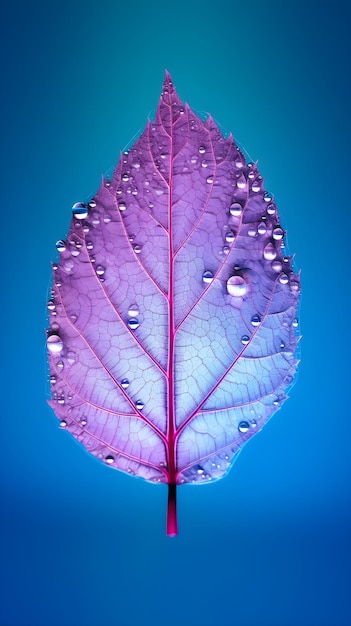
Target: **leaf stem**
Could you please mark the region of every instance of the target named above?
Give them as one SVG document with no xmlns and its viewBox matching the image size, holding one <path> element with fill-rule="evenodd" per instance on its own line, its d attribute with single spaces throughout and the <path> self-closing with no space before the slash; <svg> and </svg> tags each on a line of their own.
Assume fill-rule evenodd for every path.
<svg viewBox="0 0 351 626">
<path fill-rule="evenodd" d="M 167 520 L 167 528 L 166 532 L 167 536 L 176 536 L 178 533 L 177 512 L 176 507 L 176 484 L 171 482 L 168 486 L 168 497 Z"/>
</svg>

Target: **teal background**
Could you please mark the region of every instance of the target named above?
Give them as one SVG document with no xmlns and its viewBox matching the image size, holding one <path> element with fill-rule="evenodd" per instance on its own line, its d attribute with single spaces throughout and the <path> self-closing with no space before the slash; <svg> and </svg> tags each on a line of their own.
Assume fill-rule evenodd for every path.
<svg viewBox="0 0 351 626">
<path fill-rule="evenodd" d="M 2 277 L 1 320 L 1 550 L 0 626 L 277 626 L 348 626 L 351 622 L 350 577 L 350 273 L 348 265 L 350 250 L 350 6 L 348 2 L 200 1 L 177 2 L 45 1 L 3 3 L 1 10 L 1 273 Z M 289 250 L 296 252 L 296 269 L 302 269 L 303 292 L 301 309 L 302 361 L 290 399 L 259 435 L 246 446 L 227 479 L 202 487 L 187 486 L 179 490 L 179 536 L 172 540 L 165 536 L 166 489 L 135 480 L 98 463 L 57 426 L 57 420 L 45 402 L 48 393 L 45 348 L 46 302 L 50 278 L 50 260 L 56 259 L 55 241 L 67 234 L 73 202 L 87 199 L 98 189 L 102 173 L 109 171 L 123 150 L 156 109 L 166 68 L 170 71 L 180 97 L 198 112 L 209 111 L 226 132 L 230 131 L 259 165 L 268 190 L 274 193 L 288 236 Z"/>
</svg>

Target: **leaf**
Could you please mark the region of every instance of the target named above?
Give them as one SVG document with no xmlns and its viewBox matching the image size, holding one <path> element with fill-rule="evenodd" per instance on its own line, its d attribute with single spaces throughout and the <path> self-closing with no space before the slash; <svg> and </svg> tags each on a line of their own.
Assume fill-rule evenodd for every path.
<svg viewBox="0 0 351 626">
<path fill-rule="evenodd" d="M 50 326 L 47 339 L 52 390 L 51 405 L 61 423 L 92 455 L 114 468 L 169 486 L 167 534 L 177 534 L 176 485 L 187 483 L 202 484 L 225 475 L 241 447 L 257 432 L 283 403 L 296 369 L 296 314 L 299 292 L 299 277 L 293 273 L 291 258 L 284 256 L 283 235 L 273 197 L 264 190 L 263 180 L 255 164 L 247 162 L 231 136 L 224 138 L 210 115 L 204 123 L 180 100 L 167 72 L 154 123 L 150 121 L 133 147 L 122 155 L 110 182 L 104 179 L 96 195 L 87 204 L 75 203 L 68 237 L 57 244 L 61 259 L 53 267 L 54 280 L 50 302 Z"/>
</svg>

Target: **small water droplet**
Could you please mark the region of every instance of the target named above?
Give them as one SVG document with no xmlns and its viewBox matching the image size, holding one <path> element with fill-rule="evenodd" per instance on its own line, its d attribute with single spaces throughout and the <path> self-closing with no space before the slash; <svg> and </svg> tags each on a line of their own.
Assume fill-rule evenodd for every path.
<svg viewBox="0 0 351 626">
<path fill-rule="evenodd" d="M 77 356 L 75 352 L 71 351 L 70 350 L 67 354 L 66 358 L 67 362 L 70 366 L 74 364 L 76 362 Z"/>
<path fill-rule="evenodd" d="M 270 192 L 265 192 L 264 195 L 264 201 L 268 203 L 269 202 L 271 202 L 273 198 L 272 194 L 268 193 Z"/>
<path fill-rule="evenodd" d="M 60 372 L 61 371 L 64 369 L 64 364 L 62 360 L 60 360 L 57 364 L 57 368 Z"/>
<path fill-rule="evenodd" d="M 275 406 L 278 406 L 279 404 L 279 398 L 275 398 L 273 402 L 274 407 Z"/>
<path fill-rule="evenodd" d="M 128 315 L 131 317 L 136 317 L 139 313 L 139 309 L 137 305 L 135 304 L 133 304 L 129 306 L 128 311 Z"/>
<path fill-rule="evenodd" d="M 208 164 L 206 160 L 202 160 L 201 165 L 203 168 L 207 168 L 208 166 Z"/>
<path fill-rule="evenodd" d="M 229 295 L 237 297 L 243 297 L 247 292 L 247 285 L 245 280 L 242 276 L 238 275 L 234 275 L 229 278 L 227 282 L 227 290 Z"/>
<path fill-rule="evenodd" d="M 57 379 L 55 375 L 51 375 L 49 381 L 50 379 L 50 383 L 53 385 L 55 384 Z"/>
<path fill-rule="evenodd" d="M 289 282 L 288 275 L 284 272 L 280 274 L 279 278 L 279 282 L 284 285 L 288 283 Z"/>
<path fill-rule="evenodd" d="M 222 249 L 222 251 L 224 255 L 228 255 L 230 250 L 231 249 L 227 246 L 224 246 Z"/>
<path fill-rule="evenodd" d="M 61 420 L 59 424 L 59 425 L 61 428 L 65 428 L 67 425 L 67 424 L 66 420 Z"/>
<path fill-rule="evenodd" d="M 248 432 L 248 431 L 250 427 L 249 423 L 245 421 L 241 421 L 238 426 L 238 428 L 239 432 L 244 433 Z"/>
<path fill-rule="evenodd" d="M 212 282 L 214 277 L 212 272 L 208 270 L 206 270 L 203 272 L 202 279 L 203 283 L 208 284 Z"/>
<path fill-rule="evenodd" d="M 262 235 L 266 233 L 267 229 L 266 224 L 262 221 L 259 225 L 257 231 L 260 235 Z"/>
<path fill-rule="evenodd" d="M 267 213 L 270 215 L 274 215 L 276 210 L 276 208 L 274 204 L 269 204 L 267 207 Z"/>
<path fill-rule="evenodd" d="M 197 474 L 202 475 L 204 474 L 204 472 L 203 468 L 199 467 L 197 470 Z"/>
<path fill-rule="evenodd" d="M 138 328 L 140 324 L 137 318 L 130 318 L 128 321 L 128 326 L 132 329 L 130 330 L 134 330 Z"/>
<path fill-rule="evenodd" d="M 123 389 L 127 389 L 129 385 L 130 384 L 128 379 L 126 378 L 125 378 L 121 380 L 121 385 Z"/>
<path fill-rule="evenodd" d="M 95 208 L 96 206 L 96 202 L 93 198 L 92 200 L 90 200 L 88 204 L 89 208 Z"/>
<path fill-rule="evenodd" d="M 264 258 L 271 261 L 275 259 L 277 255 L 277 253 L 274 246 L 270 241 L 265 247 L 263 253 Z"/>
<path fill-rule="evenodd" d="M 243 209 L 241 205 L 239 203 L 235 202 L 233 203 L 232 203 L 229 210 L 231 215 L 235 216 L 236 217 L 240 217 L 242 213 Z"/>
<path fill-rule="evenodd" d="M 250 226 L 248 229 L 248 236 L 252 237 L 256 237 L 257 233 L 256 228 L 254 226 Z"/>
<path fill-rule="evenodd" d="M 283 349 L 285 348 L 285 344 L 284 341 L 281 341 L 280 344 L 280 348 Z"/>
<path fill-rule="evenodd" d="M 55 307 L 55 302 L 53 300 L 49 300 L 47 303 L 47 306 L 48 310 L 52 311 L 55 310 L 56 306 Z"/>
<path fill-rule="evenodd" d="M 141 400 L 137 400 L 136 404 L 135 405 L 137 409 L 138 410 L 142 410 L 144 406 L 144 404 Z"/>
<path fill-rule="evenodd" d="M 276 240 L 280 240 L 283 238 L 284 234 L 284 232 L 281 227 L 278 226 L 273 229 L 273 233 L 272 234 L 274 239 Z"/>
<path fill-rule="evenodd" d="M 159 188 L 155 189 L 155 192 L 157 196 L 160 196 L 164 194 L 164 190 L 162 188 Z"/>
<path fill-rule="evenodd" d="M 111 217 L 109 215 L 105 215 L 103 219 L 104 223 L 106 224 L 111 222 Z"/>
<path fill-rule="evenodd" d="M 255 327 L 259 326 L 261 320 L 260 316 L 256 314 L 257 315 L 253 315 L 251 319 L 251 324 Z"/>
<path fill-rule="evenodd" d="M 98 276 L 103 276 L 105 272 L 105 268 L 101 265 L 97 265 L 96 268 L 96 272 Z"/>
<path fill-rule="evenodd" d="M 282 263 L 278 260 L 274 260 L 271 265 L 273 271 L 278 272 L 280 272 L 282 269 Z"/>
<path fill-rule="evenodd" d="M 80 422 L 82 426 L 86 426 L 87 422 L 86 418 L 84 416 L 81 420 L 81 422 Z"/>
<path fill-rule="evenodd" d="M 129 180 L 129 175 L 126 173 L 125 172 L 122 176 L 122 181 L 124 182 L 128 182 Z"/>
<path fill-rule="evenodd" d="M 93 248 L 93 243 L 90 241 L 88 241 L 86 245 L 87 250 L 92 250 Z"/>
<path fill-rule="evenodd" d="M 123 202 L 119 202 L 118 205 L 119 210 L 122 212 L 126 210 L 126 204 Z"/>
<path fill-rule="evenodd" d="M 74 257 L 78 257 L 80 253 L 80 250 L 76 248 L 72 248 L 71 251 L 71 255 Z"/>
<path fill-rule="evenodd" d="M 247 345 L 249 343 L 250 339 L 248 335 L 243 335 L 241 338 L 241 342 L 243 345 Z"/>
<path fill-rule="evenodd" d="M 63 348 L 63 344 L 62 340 L 60 336 L 56 334 L 52 334 L 48 336 L 47 341 L 47 347 L 50 352 L 54 354 L 60 353 L 61 352 Z"/>
<path fill-rule="evenodd" d="M 78 202 L 72 206 L 72 212 L 74 217 L 79 220 L 82 220 L 86 218 L 88 214 L 88 210 L 86 205 L 84 203 Z"/>
<path fill-rule="evenodd" d="M 136 243 L 133 247 L 133 249 L 136 254 L 140 254 L 141 250 L 141 246 L 137 244 Z"/>
<path fill-rule="evenodd" d="M 231 243 L 234 241 L 235 237 L 234 233 L 232 231 L 228 231 L 226 234 L 225 238 L 226 242 Z"/>
<path fill-rule="evenodd" d="M 112 455 L 107 455 L 105 458 L 105 462 L 108 464 L 113 464 L 115 459 L 114 458 Z"/>
<path fill-rule="evenodd" d="M 62 240 L 58 240 L 56 243 L 56 249 L 60 252 L 64 252 L 66 249 L 66 245 L 64 241 Z"/>
<path fill-rule="evenodd" d="M 295 328 L 299 327 L 298 326 L 298 320 L 299 319 L 295 318 L 292 323 L 292 326 Z"/>
<path fill-rule="evenodd" d="M 300 286 L 298 281 L 292 280 L 290 283 L 290 287 L 292 291 L 297 292 L 299 291 Z"/>
<path fill-rule="evenodd" d="M 253 182 L 251 187 L 252 191 L 256 193 L 260 191 L 261 188 L 259 183 L 257 180 Z"/>
<path fill-rule="evenodd" d="M 195 164 L 197 162 L 198 158 L 196 155 L 193 155 L 190 159 L 190 163 L 193 164 Z"/>
<path fill-rule="evenodd" d="M 65 404 L 65 400 L 63 396 L 59 396 L 57 399 L 58 404 L 63 405 Z"/>
<path fill-rule="evenodd" d="M 200 146 L 198 150 L 200 154 L 204 154 L 206 151 L 205 147 L 204 146 Z"/>
<path fill-rule="evenodd" d="M 210 177 L 207 177 L 206 181 L 208 184 L 212 184 L 214 179 L 213 180 L 213 176 L 208 176 Z"/>
</svg>

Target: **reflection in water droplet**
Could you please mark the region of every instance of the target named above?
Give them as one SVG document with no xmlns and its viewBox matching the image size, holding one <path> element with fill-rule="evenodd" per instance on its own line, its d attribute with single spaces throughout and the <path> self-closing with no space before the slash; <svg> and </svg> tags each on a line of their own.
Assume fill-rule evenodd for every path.
<svg viewBox="0 0 351 626">
<path fill-rule="evenodd" d="M 238 426 L 238 428 L 239 432 L 244 433 L 248 432 L 249 428 L 250 428 L 249 423 L 245 421 L 241 421 Z"/>
<path fill-rule="evenodd" d="M 111 455 L 107 455 L 105 458 L 105 462 L 108 464 L 113 464 L 114 462 L 114 457 Z"/>
<path fill-rule="evenodd" d="M 242 276 L 238 275 L 234 275 L 229 278 L 227 282 L 227 290 L 229 295 L 237 297 L 243 297 L 247 292 L 247 284 L 245 280 Z"/>
<path fill-rule="evenodd" d="M 253 315 L 251 319 L 251 324 L 255 327 L 256 327 L 260 324 L 261 320 L 259 315 L 255 314 L 257 315 Z"/>
<path fill-rule="evenodd" d="M 125 378 L 121 380 L 121 385 L 123 389 L 127 389 L 129 385 L 130 384 L 128 379 L 126 378 Z"/>
<path fill-rule="evenodd" d="M 88 210 L 86 205 L 84 203 L 78 202 L 72 206 L 72 210 L 73 216 L 77 219 L 82 220 L 86 218 L 88 214 Z"/>
<path fill-rule="evenodd" d="M 273 238 L 276 240 L 280 240 L 283 238 L 284 234 L 284 232 L 281 227 L 278 226 L 273 229 Z"/>
<path fill-rule="evenodd" d="M 142 410 L 144 406 L 144 403 L 140 400 L 138 400 L 135 405 L 138 410 Z"/>
<path fill-rule="evenodd" d="M 205 284 L 208 284 L 212 282 L 214 277 L 212 272 L 208 270 L 203 271 L 202 280 Z"/>
<path fill-rule="evenodd" d="M 59 353 L 61 352 L 63 348 L 63 344 L 62 340 L 60 336 L 55 334 L 52 334 L 48 336 L 47 341 L 47 347 L 50 352 L 54 354 L 55 353 Z"/>
<path fill-rule="evenodd" d="M 243 210 L 241 205 L 239 203 L 233 202 L 235 203 L 232 203 L 229 210 L 231 215 L 235 216 L 236 217 L 240 217 L 241 215 Z"/>
<path fill-rule="evenodd" d="M 66 249 L 66 245 L 64 241 L 62 240 L 58 240 L 56 243 L 56 249 L 60 252 L 64 252 Z"/>
<path fill-rule="evenodd" d="M 248 335 L 243 335 L 241 338 L 241 342 L 243 345 L 247 345 L 249 343 L 250 339 Z"/>
<path fill-rule="evenodd" d="M 136 318 L 132 318 L 128 320 L 128 325 L 132 331 L 138 328 L 139 326 L 139 322 Z"/>
<path fill-rule="evenodd" d="M 270 241 L 265 247 L 263 253 L 264 258 L 267 260 L 271 260 L 271 261 L 275 259 L 277 255 L 277 253 L 275 249 L 273 244 Z"/>
</svg>

